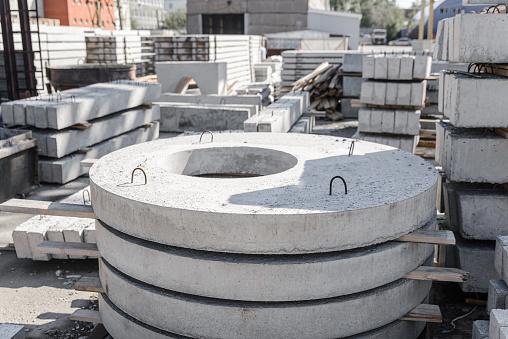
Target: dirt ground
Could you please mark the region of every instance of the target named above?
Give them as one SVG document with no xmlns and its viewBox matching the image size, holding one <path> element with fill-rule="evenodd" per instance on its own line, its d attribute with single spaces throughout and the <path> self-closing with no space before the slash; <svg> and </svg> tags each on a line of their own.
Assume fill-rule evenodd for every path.
<svg viewBox="0 0 508 339">
<path fill-rule="evenodd" d="M 26 338 L 84 339 L 94 326 L 89 323 L 70 321 L 68 316 L 80 308 L 97 309 L 97 298 L 95 293 L 75 291 L 73 287 L 74 279 L 69 276 L 98 276 L 97 260 L 92 259 L 82 260 L 53 260 L 46 262 L 34 261 L 27 259 L 18 259 L 13 250 L 0 250 L 0 323 L 12 323 L 24 325 Z M 472 320 L 489 319 L 484 307 L 478 307 L 471 315 L 455 322 L 456 329 L 448 333 L 442 332 L 453 328 L 449 325 L 453 318 L 463 315 L 472 310 L 474 306 L 465 303 L 465 296 L 456 283 L 434 283 L 431 295 L 431 302 L 440 306 L 444 320 L 442 324 L 429 324 L 419 339 L 442 338 L 459 339 L 471 337 Z M 28 198 L 38 200 L 47 200 L 56 201 L 70 195 L 88 185 L 88 177 L 83 177 L 65 185 L 43 185 Z M 344 137 L 351 137 L 357 128 L 357 121 L 349 120 L 333 123 L 328 121 L 318 120 L 314 133 Z M 18 225 L 32 216 L 25 215 L 0 212 L 0 246 L 12 242 L 11 231 Z M 486 295 L 469 295 L 466 297 L 486 300 Z"/>
</svg>

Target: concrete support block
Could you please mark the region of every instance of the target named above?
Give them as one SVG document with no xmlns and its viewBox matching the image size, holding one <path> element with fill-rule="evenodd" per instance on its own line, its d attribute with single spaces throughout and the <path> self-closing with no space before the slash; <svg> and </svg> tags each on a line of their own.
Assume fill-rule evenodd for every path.
<svg viewBox="0 0 508 339">
<path fill-rule="evenodd" d="M 400 68 L 399 79 L 402 80 L 411 80 L 413 79 L 413 75 L 414 57 L 408 56 L 406 57 L 402 57 L 400 60 Z"/>
<path fill-rule="evenodd" d="M 448 197 L 447 204 L 447 208 L 449 212 L 449 224 L 451 229 L 460 233 L 462 237 L 467 239 L 486 240 L 495 240 L 500 235 L 508 235 L 508 226 L 505 221 L 508 219 L 508 193 L 502 188 L 494 189 L 492 185 L 488 184 L 480 184 L 458 183 L 451 182 L 444 184 L 444 188 L 447 192 Z"/>
<path fill-rule="evenodd" d="M 181 80 L 187 78 L 194 79 L 200 89 L 202 94 L 208 94 L 227 95 L 227 62 L 185 62 L 179 61 L 177 62 L 160 62 L 155 64 L 157 77 L 162 86 L 162 93 L 170 92 L 176 94 L 177 86 Z"/>
<path fill-rule="evenodd" d="M 11 324 L 3 323 L 1 324 L 0 325 L 0 339 L 25 339 L 25 330 L 23 325 Z"/>
<path fill-rule="evenodd" d="M 362 76 L 363 78 L 372 79 L 375 77 L 375 61 L 376 57 L 373 55 L 363 56 Z"/>
<path fill-rule="evenodd" d="M 340 112 L 343 114 L 344 118 L 358 118 L 359 116 L 359 112 L 360 108 L 358 107 L 352 107 L 351 105 L 351 101 L 354 100 L 358 100 L 356 99 L 346 98 L 342 98 L 340 101 L 341 108 Z"/>
<path fill-rule="evenodd" d="M 411 91 L 412 87 L 411 83 L 399 83 L 398 85 L 397 104 L 400 105 L 405 106 L 409 106 L 411 103 Z"/>
<path fill-rule="evenodd" d="M 459 182 L 496 183 L 503 183 L 508 182 L 508 172 L 505 170 L 508 166 L 508 139 L 505 138 L 491 131 L 483 129 L 471 129 L 457 128 L 448 123 L 441 122 L 436 124 L 436 148 L 437 152 L 436 159 L 442 166 L 446 173 L 449 180 Z"/>
<path fill-rule="evenodd" d="M 472 339 L 489 339 L 489 321 L 485 320 L 477 320 L 473 322 Z"/>
<path fill-rule="evenodd" d="M 371 113 L 371 109 L 366 108 L 362 108 L 359 110 L 358 121 L 358 130 L 361 132 L 371 132 L 370 127 Z"/>
<path fill-rule="evenodd" d="M 508 98 L 506 94 L 508 90 L 508 81 L 503 77 L 483 75 L 480 79 L 472 76 L 463 74 L 445 73 L 447 75 L 440 75 L 443 77 L 444 101 L 449 101 L 443 107 L 443 114 L 450 119 L 450 123 L 457 127 L 477 128 L 496 127 L 508 128 L 508 117 L 506 113 L 506 108 L 508 104 Z M 452 95 L 446 96 L 447 93 L 452 93 Z"/>
<path fill-rule="evenodd" d="M 382 119 L 381 132 L 386 133 L 394 133 L 395 114 L 395 110 L 383 110 L 382 113 Z"/>
<path fill-rule="evenodd" d="M 360 97 L 361 93 L 362 85 L 365 80 L 364 78 L 357 76 L 344 76 L 342 77 L 343 85 L 343 96 L 346 97 L 356 97 L 354 98 Z"/>
<path fill-rule="evenodd" d="M 385 104 L 387 85 L 385 82 L 375 82 L 373 88 L 372 100 L 372 104 L 377 105 L 385 105 Z"/>
<path fill-rule="evenodd" d="M 437 30 L 435 47 L 433 55 L 434 55 L 436 60 L 445 60 L 443 56 L 443 49 L 444 29 L 444 20 L 440 20 L 438 23 Z"/>
<path fill-rule="evenodd" d="M 378 79 L 383 80 L 388 78 L 388 58 L 384 57 L 377 57 L 376 59 L 375 57 L 374 68 L 374 79 Z"/>
<path fill-rule="evenodd" d="M 508 328 L 508 310 L 493 309 L 490 313 L 489 336 L 490 339 L 500 339 L 505 337 L 504 333 L 501 333 L 502 328 Z"/>
<path fill-rule="evenodd" d="M 361 103 L 368 104 L 373 104 L 374 100 L 373 99 L 374 87 L 375 83 L 374 82 L 366 81 L 367 82 L 363 82 L 362 86 L 360 99 Z"/>
<path fill-rule="evenodd" d="M 432 59 L 432 57 L 428 56 L 416 56 L 414 60 L 413 73 L 413 78 L 416 79 L 425 79 L 429 77 L 431 73 Z"/>
<path fill-rule="evenodd" d="M 496 239 L 495 250 L 495 254 L 494 263 L 496 271 L 501 278 L 505 276 L 504 270 L 505 266 L 508 266 L 508 261 L 505 261 L 505 259 L 508 259 L 508 236 L 498 236 Z"/>
<path fill-rule="evenodd" d="M 492 241 L 482 241 L 466 240 L 456 234 L 456 244 L 455 249 L 456 263 L 456 267 L 466 271 L 470 273 L 469 277 L 467 281 L 459 284 L 462 290 L 466 292 L 488 293 L 489 285 L 489 280 L 496 279 L 500 279 L 494 267 L 494 261 L 495 243 Z"/>
<path fill-rule="evenodd" d="M 237 95 L 233 96 L 223 95 L 205 95 L 183 94 L 168 93 L 164 93 L 156 100 L 159 102 L 175 102 L 197 104 L 203 103 L 205 104 L 222 105 L 226 105 L 230 104 L 235 105 L 254 105 L 261 109 L 262 105 L 262 97 L 259 95 Z"/>
<path fill-rule="evenodd" d="M 345 51 L 343 58 L 343 62 L 342 71 L 346 73 L 362 73 L 363 67 L 363 57 L 369 54 L 364 52 Z"/>
<path fill-rule="evenodd" d="M 419 140 L 419 136 L 408 136 L 396 135 L 378 134 L 364 133 L 360 132 L 356 132 L 353 136 L 353 138 L 382 144 L 387 145 L 398 148 L 411 153 L 414 153 Z M 372 119 L 379 115 L 371 114 L 371 125 L 372 123 Z"/>
<path fill-rule="evenodd" d="M 387 82 L 386 99 L 385 101 L 386 105 L 397 105 L 398 86 L 399 84 L 395 82 Z"/>
<path fill-rule="evenodd" d="M 496 309 L 506 309 L 506 298 L 508 295 L 508 287 L 504 281 L 505 280 L 489 280 L 489 287 L 487 307 L 487 311 L 489 314 L 491 310 Z"/>
<path fill-rule="evenodd" d="M 387 79 L 392 80 L 398 80 L 400 75 L 400 66 L 401 62 L 399 57 L 389 57 L 391 58 L 387 58 L 388 66 L 388 70 Z"/>
</svg>

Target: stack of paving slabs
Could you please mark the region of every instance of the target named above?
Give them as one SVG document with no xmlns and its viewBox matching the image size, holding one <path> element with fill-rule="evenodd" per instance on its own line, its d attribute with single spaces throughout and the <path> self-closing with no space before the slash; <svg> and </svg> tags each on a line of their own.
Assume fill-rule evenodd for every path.
<svg viewBox="0 0 508 339">
<path fill-rule="evenodd" d="M 261 55 L 260 51 L 261 43 L 261 37 L 248 35 L 187 35 L 174 37 L 166 36 L 151 36 L 154 46 L 155 62 L 168 61 L 204 61 L 227 62 L 227 72 L 228 86 L 238 83 L 249 83 L 253 80 L 252 66 L 260 61 Z"/>
<path fill-rule="evenodd" d="M 363 58 L 362 76 L 367 80 L 362 83 L 360 101 L 365 107 L 360 109 L 358 118 L 359 122 L 358 132 L 354 134 L 356 138 L 388 145 L 402 149 L 409 152 L 414 153 L 419 140 L 420 120 L 421 110 L 425 104 L 427 82 L 424 80 L 430 76 L 432 61 L 431 57 L 425 56 L 383 55 L 370 55 Z"/>
<path fill-rule="evenodd" d="M 451 71 L 441 71 L 439 82 L 439 109 L 446 119 L 437 125 L 436 159 L 443 168 L 443 189 L 448 227 L 455 232 L 457 240 L 454 256 L 440 251 L 440 261 L 450 266 L 458 267 L 470 272 L 471 276 L 467 283 L 460 284 L 464 292 L 488 292 L 491 299 L 491 291 L 506 285 L 497 280 L 501 277 L 505 281 L 502 265 L 496 259 L 496 268 L 494 264 L 496 237 L 508 235 L 508 193 L 507 189 L 508 177 L 508 116 L 505 111 L 508 106 L 508 78 L 502 75 L 508 60 L 508 42 L 500 37 L 508 31 L 508 19 L 505 6 L 493 6 L 477 14 L 472 13 L 462 14 L 439 22 L 436 56 L 439 60 L 470 63 L 469 72 Z M 501 314 L 491 312 L 491 338 L 506 338 L 506 330 L 503 335 L 500 329 L 493 330 L 502 320 Z M 499 307 L 490 302 L 489 309 L 495 309 Z M 475 331 L 479 331 L 480 324 L 476 324 Z"/>
<path fill-rule="evenodd" d="M 158 138 L 160 113 L 157 105 L 149 105 L 161 95 L 161 85 L 157 83 L 145 83 L 122 80 L 108 83 L 101 83 L 61 92 L 56 95 L 45 95 L 40 97 L 2 103 L 2 113 L 3 123 L 8 126 L 28 126 L 37 140 L 39 156 L 39 178 L 41 182 L 64 184 L 88 172 L 88 169 L 80 166 L 80 161 L 86 159 L 95 159 L 113 151 L 124 147 Z"/>
</svg>

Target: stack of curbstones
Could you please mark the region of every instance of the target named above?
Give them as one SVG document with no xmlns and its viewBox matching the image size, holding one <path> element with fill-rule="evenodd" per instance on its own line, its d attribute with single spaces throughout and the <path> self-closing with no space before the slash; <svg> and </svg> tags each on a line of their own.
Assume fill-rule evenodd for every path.
<svg viewBox="0 0 508 339">
<path fill-rule="evenodd" d="M 432 282 L 402 278 L 421 265 L 431 265 L 434 245 L 390 241 L 415 230 L 435 228 L 435 203 L 437 175 L 433 166 L 417 157 L 390 147 L 361 141 L 356 142 L 353 153 L 350 139 L 296 134 L 217 134 L 211 142 L 200 142 L 197 136 L 160 140 L 118 151 L 99 160 L 90 170 L 93 209 L 100 220 L 96 222 L 97 243 L 100 254 L 100 279 L 105 292 L 100 298 L 101 319 L 110 334 L 117 338 L 194 337 L 321 338 L 358 336 L 364 338 L 417 338 L 425 323 L 398 320 L 427 299 Z M 335 175 L 342 175 L 348 188 L 346 196 L 342 181 L 333 182 L 333 192 L 329 192 L 330 180 Z M 147 183 L 140 170 L 135 172 L 134 183 L 130 183 L 131 171 L 140 166 L 145 170 Z"/>
</svg>

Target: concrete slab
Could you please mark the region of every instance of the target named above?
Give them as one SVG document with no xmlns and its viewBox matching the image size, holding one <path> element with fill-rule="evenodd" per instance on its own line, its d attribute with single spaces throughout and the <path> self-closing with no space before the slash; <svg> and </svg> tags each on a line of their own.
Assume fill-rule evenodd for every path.
<svg viewBox="0 0 508 339">
<path fill-rule="evenodd" d="M 436 124 L 436 148 L 437 152 L 436 159 L 442 166 L 446 173 L 449 180 L 458 182 L 501 183 L 508 182 L 508 173 L 504 170 L 508 165 L 508 139 L 505 138 L 491 131 L 483 129 L 471 129 L 457 128 L 445 122 L 440 122 Z"/>
<path fill-rule="evenodd" d="M 372 104 L 377 105 L 385 105 L 386 101 L 386 97 L 387 85 L 385 82 L 375 82 L 373 88 L 372 100 Z"/>
<path fill-rule="evenodd" d="M 358 121 L 358 130 L 361 132 L 370 132 L 371 118 L 371 109 L 367 108 L 362 108 L 359 110 Z"/>
<path fill-rule="evenodd" d="M 357 98 L 360 97 L 361 93 L 362 84 L 365 80 L 364 78 L 357 76 L 343 76 L 342 79 L 343 83 L 342 88 L 343 86 L 343 96 L 346 97 L 353 97 Z"/>
<path fill-rule="evenodd" d="M 351 105 L 351 101 L 356 99 L 347 98 L 343 98 L 339 101 L 341 106 L 340 111 L 346 119 L 349 118 L 358 118 L 359 116 L 359 112 L 360 108 L 358 107 L 352 107 Z"/>
<path fill-rule="evenodd" d="M 408 57 L 402 57 L 400 60 L 400 65 L 399 80 L 412 80 L 413 78 L 414 57 L 410 56 L 406 56 Z"/>
<path fill-rule="evenodd" d="M 489 287 L 487 307 L 487 311 L 489 314 L 492 309 L 506 309 L 506 298 L 508 295 L 508 287 L 503 280 L 497 279 L 499 280 L 489 280 Z"/>
<path fill-rule="evenodd" d="M 495 251 L 495 256 L 494 263 L 496 271 L 500 277 L 504 277 L 505 276 L 504 269 L 506 265 L 504 262 L 504 258 L 508 258 L 507 252 L 508 248 L 504 248 L 508 246 L 508 236 L 499 236 L 496 238 Z"/>
<path fill-rule="evenodd" d="M 490 313 L 489 336 L 490 339 L 500 339 L 504 337 L 504 333 L 501 333 L 502 328 L 508 328 L 508 310 L 493 309 Z"/>
<path fill-rule="evenodd" d="M 196 144 L 199 140 L 198 136 L 168 139 L 131 147 L 106 156 L 93 166 L 90 173 L 92 198 L 95 213 L 108 225 L 125 233 L 149 240 L 179 247 L 247 253 L 287 253 L 320 252 L 359 247 L 392 239 L 422 226 L 434 215 L 437 175 L 433 166 L 412 155 L 383 146 L 361 142 L 355 143 L 355 153 L 358 157 L 343 157 L 349 153 L 350 140 L 331 137 L 296 134 L 264 134 L 240 133 L 215 135 L 213 143 Z M 320 196 L 325 180 L 329 186 L 329 172 L 322 169 L 337 165 L 338 160 L 342 165 L 342 173 L 349 179 L 348 186 L 363 185 L 354 181 L 374 175 L 373 185 L 380 186 L 379 177 L 395 178 L 402 187 L 411 183 L 412 190 L 394 190 L 395 183 L 391 181 L 389 194 L 379 191 L 379 198 L 369 190 L 370 199 L 360 198 L 361 189 L 349 194 L 346 201 L 338 195 L 316 204 L 315 195 Z M 131 173 L 132 162 L 139 163 L 140 158 L 154 178 L 145 185 L 126 188 L 114 186 L 106 191 L 101 187 L 117 177 L 111 177 L 111 173 Z M 266 176 L 255 179 L 221 181 L 221 189 L 209 187 L 213 182 L 186 174 L 198 174 L 207 173 L 246 173 L 263 174 L 285 172 L 280 175 Z M 302 212 L 308 222 L 319 222 L 319 229 L 295 230 L 294 220 L 302 218 Z M 236 152 L 246 152 L 248 158 L 265 157 L 266 162 L 236 162 Z M 254 213 L 257 226 L 253 233 L 238 229 L 235 225 L 252 222 Z M 344 231 L 352 227 L 351 220 L 361 220 L 356 229 L 368 227 L 369 231 L 352 233 Z M 143 200 L 147 197 L 164 200 L 156 204 L 150 199 L 150 213 L 145 213 Z M 180 157 L 179 152 L 196 154 L 183 163 L 171 160 Z M 165 224 L 174 212 L 178 217 L 163 231 L 156 225 Z M 161 151 L 169 157 L 163 169 L 159 164 Z M 400 205 L 392 200 L 387 204 L 382 203 L 385 199 L 395 199 L 394 193 L 405 202 Z M 172 187 L 171 195 L 167 196 L 160 190 L 168 184 Z M 405 211 L 398 224 L 395 219 L 399 207 Z M 191 230 L 186 225 L 198 223 L 202 225 L 199 230 Z M 388 166 L 378 166 L 378 157 L 393 159 L 382 162 Z M 368 166 L 358 166 L 357 161 L 374 163 Z M 201 210 L 206 205 L 206 213 L 193 212 L 193 208 Z M 364 220 L 370 220 L 377 226 L 373 229 Z M 350 205 L 357 194 L 359 199 L 354 206 Z M 353 179 L 346 175 L 349 170 L 355 173 Z M 288 241 L 288 235 L 294 234 L 297 238 Z M 262 201 L 258 201 L 259 192 L 263 192 Z M 193 199 L 181 199 L 190 193 Z M 415 177 L 422 184 L 414 186 Z M 386 229 L 397 234 L 387 235 Z M 342 225 L 343 216 L 349 220 Z M 279 235 L 274 234 L 274 223 Z M 175 176 L 174 171 L 184 174 Z M 148 229 L 154 234 L 147 236 Z M 179 169 L 170 164 L 179 164 Z M 161 193 L 154 196 L 153 190 Z M 132 159 L 127 163 L 121 159 Z M 388 227 L 381 226 L 388 222 Z M 214 225 L 221 225 L 220 230 Z"/>
<path fill-rule="evenodd" d="M 411 83 L 411 92 L 410 105 L 413 106 L 425 106 L 426 90 L 427 84 L 425 80 L 421 82 L 415 82 Z"/>
<path fill-rule="evenodd" d="M 431 75 L 432 58 L 431 56 L 415 56 L 413 70 L 413 78 L 416 79 L 426 79 Z"/>
<path fill-rule="evenodd" d="M 489 339 L 489 321 L 485 320 L 477 320 L 473 322 L 473 324 L 472 339 Z"/>
<path fill-rule="evenodd" d="M 362 75 L 362 77 L 368 79 L 373 79 L 375 76 L 375 62 L 376 56 L 373 55 L 363 56 Z"/>
<path fill-rule="evenodd" d="M 25 339 L 25 330 L 23 325 L 11 324 L 3 323 L 1 324 L 0 325 L 0 339 Z"/>
<path fill-rule="evenodd" d="M 375 83 L 370 81 L 362 82 L 362 86 L 360 99 L 361 103 L 366 104 L 373 104 L 374 102 L 373 98 L 374 88 Z"/>
<path fill-rule="evenodd" d="M 200 89 L 202 94 L 207 94 L 227 95 L 228 78 L 227 73 L 227 62 L 207 62 L 180 61 L 176 62 L 159 62 L 155 64 L 155 67 L 158 80 L 161 84 L 163 93 L 169 92 L 173 93 L 177 93 L 177 86 L 181 80 L 185 78 L 194 79 Z"/>
<path fill-rule="evenodd" d="M 388 70 L 387 79 L 392 80 L 398 80 L 400 75 L 400 58 L 398 57 L 390 57 L 392 58 L 387 58 L 388 66 Z"/>
<path fill-rule="evenodd" d="M 403 106 L 409 106 L 411 103 L 411 94 L 412 84 L 410 83 L 399 83 L 398 85 L 397 104 Z"/>
<path fill-rule="evenodd" d="M 387 84 L 386 97 L 385 101 L 386 105 L 397 105 L 398 86 L 399 84 L 395 82 L 388 82 Z"/>
<path fill-rule="evenodd" d="M 237 95 L 233 96 L 221 95 L 205 95 L 183 94 L 168 93 L 164 93 L 155 101 L 160 102 L 178 102 L 196 104 L 201 104 L 226 105 L 230 104 L 235 105 L 254 105 L 261 109 L 262 107 L 262 97 L 259 95 Z"/>
<path fill-rule="evenodd" d="M 357 132 L 353 137 L 358 139 L 390 146 L 393 147 L 398 148 L 407 152 L 414 153 L 416 146 L 420 137 L 416 136 L 393 135 L 387 134 L 382 135 L 378 134 L 373 134 Z"/>
<path fill-rule="evenodd" d="M 343 56 L 343 62 L 342 71 L 346 73 L 361 73 L 363 69 L 363 57 L 369 54 L 370 53 L 362 52 L 352 52 L 346 51 Z"/>
<path fill-rule="evenodd" d="M 384 57 L 378 57 L 373 60 L 375 60 L 374 65 L 374 79 L 387 79 L 388 77 L 388 58 Z"/>
<path fill-rule="evenodd" d="M 119 308 L 141 322 L 168 332 L 194 337 L 204 336 L 230 338 L 246 337 L 269 338 L 279 337 L 306 338 L 319 336 L 328 337 L 344 337 L 375 329 L 396 320 L 406 314 L 425 299 L 431 287 L 431 282 L 402 279 L 365 293 L 360 293 L 348 296 L 311 301 L 301 301 L 297 303 L 279 302 L 253 303 L 198 297 L 180 294 L 167 290 L 154 288 L 149 285 L 133 281 L 129 276 L 122 273 L 102 259 L 100 273 L 104 287 L 108 292 L 107 298 Z M 333 320 L 340 316 L 342 326 L 337 326 Z M 393 312 L 379 312 L 379 309 L 391 309 Z M 200 314 L 199 319 L 190 315 Z M 117 338 L 119 333 L 111 333 Z M 247 311 L 250 317 L 244 318 Z M 162 308 L 167 312 L 159 312 Z M 102 313 L 102 307 L 102 301 L 100 307 Z"/>
</svg>

